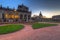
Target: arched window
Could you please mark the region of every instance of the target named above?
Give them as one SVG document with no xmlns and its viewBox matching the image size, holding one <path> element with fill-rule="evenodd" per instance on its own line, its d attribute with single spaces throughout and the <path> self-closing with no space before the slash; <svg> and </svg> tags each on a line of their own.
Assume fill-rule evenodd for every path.
<svg viewBox="0 0 60 40">
<path fill-rule="evenodd" d="M 28 19 L 30 19 L 30 17 L 32 16 L 28 15 Z"/>
<path fill-rule="evenodd" d="M 22 13 L 21 15 L 20 13 L 20 19 L 24 18 L 23 17 Z"/>
</svg>

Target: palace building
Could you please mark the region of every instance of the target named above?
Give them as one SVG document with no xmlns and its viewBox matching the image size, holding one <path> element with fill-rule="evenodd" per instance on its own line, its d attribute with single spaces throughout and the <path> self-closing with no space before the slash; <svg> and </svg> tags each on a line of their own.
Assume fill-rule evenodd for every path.
<svg viewBox="0 0 60 40">
<path fill-rule="evenodd" d="M 29 8 L 22 4 L 23 5 L 18 5 L 18 7 L 15 11 L 15 9 L 12 9 L 8 7 L 7 8 L 0 6 L 0 22 L 29 22 L 31 19 L 31 11 L 29 11 Z"/>
</svg>

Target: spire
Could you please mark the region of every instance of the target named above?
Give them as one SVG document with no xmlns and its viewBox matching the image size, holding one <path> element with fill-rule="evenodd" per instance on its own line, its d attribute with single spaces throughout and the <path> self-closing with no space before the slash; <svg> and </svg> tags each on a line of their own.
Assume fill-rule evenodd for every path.
<svg viewBox="0 0 60 40">
<path fill-rule="evenodd" d="M 43 16 L 40 10 L 39 18 L 40 17 L 42 17 Z"/>
</svg>

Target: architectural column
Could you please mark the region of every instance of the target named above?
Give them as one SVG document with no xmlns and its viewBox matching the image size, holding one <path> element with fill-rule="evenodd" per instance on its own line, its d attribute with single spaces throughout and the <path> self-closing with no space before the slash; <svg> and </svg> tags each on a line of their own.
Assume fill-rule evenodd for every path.
<svg viewBox="0 0 60 40">
<path fill-rule="evenodd" d="M 18 22 L 21 22 L 20 15 L 21 14 L 18 14 L 19 18 L 18 17 Z"/>
<path fill-rule="evenodd" d="M 24 16 L 23 14 L 23 18 L 24 20 Z"/>
<path fill-rule="evenodd" d="M 24 20 L 24 13 L 23 15 L 23 22 Z"/>
<path fill-rule="evenodd" d="M 27 17 L 26 22 L 28 22 L 28 14 Z"/>
<path fill-rule="evenodd" d="M 29 20 L 30 22 L 31 20 L 31 15 Z"/>
</svg>

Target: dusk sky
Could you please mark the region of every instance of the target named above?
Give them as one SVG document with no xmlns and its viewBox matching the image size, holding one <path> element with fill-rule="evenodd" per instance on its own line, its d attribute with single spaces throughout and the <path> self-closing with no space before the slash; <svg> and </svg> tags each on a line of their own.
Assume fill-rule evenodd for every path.
<svg viewBox="0 0 60 40">
<path fill-rule="evenodd" d="M 10 6 L 8 7 L 17 9 L 17 6 L 23 4 L 27 6 L 27 8 L 28 6 L 31 12 L 32 10 L 32 15 L 39 15 L 40 11 L 41 11 L 43 15 L 49 18 L 53 16 L 54 15 L 60 15 L 60 0 L 0 0 L 0 5 L 2 5 L 4 7 Z"/>
</svg>

